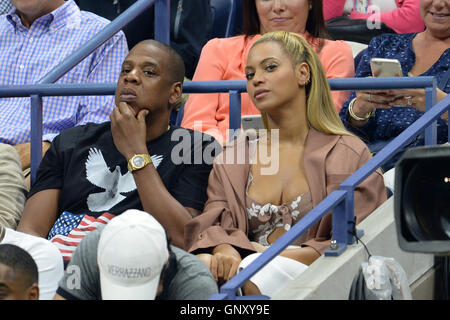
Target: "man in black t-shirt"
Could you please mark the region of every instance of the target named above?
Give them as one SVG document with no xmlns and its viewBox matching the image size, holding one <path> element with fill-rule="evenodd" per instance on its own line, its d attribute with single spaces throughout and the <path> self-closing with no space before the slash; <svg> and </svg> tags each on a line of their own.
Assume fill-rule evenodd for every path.
<svg viewBox="0 0 450 320">
<path fill-rule="evenodd" d="M 115 216 L 128 209 L 140 209 L 152 214 L 165 228 L 174 245 L 184 248 L 183 237 L 185 223 L 200 213 L 206 200 L 206 186 L 213 159 L 220 147 L 210 136 L 190 130 L 169 126 L 171 107 L 181 97 L 184 74 L 184 65 L 180 56 L 170 47 L 158 41 L 146 40 L 138 44 L 131 50 L 123 63 L 115 95 L 116 107 L 110 116 L 111 122 L 100 124 L 88 124 L 66 130 L 56 137 L 41 163 L 35 184 L 31 188 L 20 223 L 16 230 L 44 237 L 49 237 L 60 249 L 66 261 L 70 259 L 72 253 L 86 233 L 96 229 L 97 225 L 106 223 Z"/>
</svg>

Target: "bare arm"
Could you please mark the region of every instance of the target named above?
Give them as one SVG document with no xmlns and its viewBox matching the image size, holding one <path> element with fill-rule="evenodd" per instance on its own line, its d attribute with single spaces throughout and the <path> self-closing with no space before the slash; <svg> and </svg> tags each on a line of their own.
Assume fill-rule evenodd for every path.
<svg viewBox="0 0 450 320">
<path fill-rule="evenodd" d="M 320 257 L 320 253 L 311 247 L 303 247 L 301 248 L 291 249 L 287 249 L 281 252 L 280 256 L 286 257 L 297 261 L 309 266 L 310 265 L 317 259 Z"/>
<path fill-rule="evenodd" d="M 27 143 L 18 144 L 14 146 L 14 147 L 18 153 L 21 161 L 22 166 L 22 170 L 29 168 L 31 164 L 31 145 L 28 141 Z M 42 154 L 44 155 L 48 149 L 50 147 L 51 143 L 45 140 L 42 144 Z"/>
<path fill-rule="evenodd" d="M 363 119 L 367 117 L 369 113 L 374 112 L 378 108 L 384 108 L 386 109 L 392 107 L 388 104 L 395 100 L 395 96 L 392 94 L 381 93 L 376 91 L 356 91 L 356 97 L 352 105 L 352 109 L 355 116 Z M 349 110 L 348 122 L 354 127 L 361 127 L 367 124 L 369 117 L 365 120 L 357 120 L 352 117 Z M 349 107 L 350 110 L 350 104 Z"/>
<path fill-rule="evenodd" d="M 133 172 L 134 179 L 136 184 L 141 202 L 145 211 L 151 213 L 163 226 L 172 240 L 173 244 L 181 248 L 184 248 L 184 225 L 192 218 L 190 210 L 198 212 L 198 210 L 183 207 L 168 191 L 162 181 L 158 173 L 153 165 L 149 165 L 141 169 Z"/>
<path fill-rule="evenodd" d="M 48 234 L 58 217 L 58 205 L 61 190 L 57 189 L 47 189 L 49 190 L 44 190 L 37 193 L 27 200 L 22 217 L 17 228 L 18 231 L 46 238 Z"/>
<path fill-rule="evenodd" d="M 162 225 L 170 237 L 174 245 L 184 249 L 184 227 L 187 222 L 192 219 L 191 210 L 184 207 L 172 196 L 166 188 L 154 166 L 151 164 L 139 170 L 133 171 L 133 175 L 144 211 L 152 214 Z M 149 154 L 146 143 L 147 126 L 146 122 L 147 110 L 141 110 L 139 114 L 135 115 L 134 111 L 130 106 L 125 103 L 121 103 L 114 110 L 111 116 L 111 128 L 115 146 L 119 151 L 127 160 L 136 154 Z M 192 214 L 198 214 L 198 212 L 194 212 L 192 208 Z"/>
<path fill-rule="evenodd" d="M 365 118 L 367 114 L 378 108 L 383 109 L 388 109 L 394 106 L 402 105 L 403 106 L 409 106 L 423 112 L 425 111 L 425 90 L 421 89 L 408 89 L 404 90 L 389 90 L 385 93 L 381 93 L 376 91 L 358 91 L 356 94 L 356 99 L 352 106 L 353 112 L 357 117 Z M 349 112 L 348 122 L 354 127 L 363 127 L 368 121 L 368 119 L 363 121 L 352 118 Z M 445 98 L 448 94 L 437 88 L 437 102 L 438 102 Z M 443 120 L 448 121 L 448 111 L 441 116 Z"/>
<path fill-rule="evenodd" d="M 391 102 L 391 106 L 396 105 L 410 106 L 420 111 L 425 112 L 425 89 L 407 89 L 403 90 L 392 90 L 388 92 L 394 94 L 400 97 Z M 437 87 L 436 101 L 439 102 L 447 96 L 447 93 L 438 88 Z M 441 119 L 448 121 L 448 112 L 441 115 Z M 409 102 L 412 105 L 408 105 Z"/>
<path fill-rule="evenodd" d="M 53 300 L 67 300 L 58 294 L 55 294 L 55 297 L 54 295 Z"/>
</svg>

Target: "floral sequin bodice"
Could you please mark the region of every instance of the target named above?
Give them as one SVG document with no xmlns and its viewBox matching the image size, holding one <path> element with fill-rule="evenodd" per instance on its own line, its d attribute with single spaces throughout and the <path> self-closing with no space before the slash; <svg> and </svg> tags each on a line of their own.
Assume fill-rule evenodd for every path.
<svg viewBox="0 0 450 320">
<path fill-rule="evenodd" d="M 276 229 L 281 228 L 281 232 L 283 233 L 287 231 L 311 210 L 313 206 L 310 192 L 308 191 L 290 202 L 279 205 L 274 205 L 270 203 L 262 204 L 255 201 L 246 192 L 246 210 L 249 221 L 249 239 L 258 243 L 264 246 L 270 245 L 268 238 Z M 294 245 L 299 245 L 306 241 L 307 231 L 291 244 Z M 252 178 L 250 173 L 247 189 Z"/>
</svg>

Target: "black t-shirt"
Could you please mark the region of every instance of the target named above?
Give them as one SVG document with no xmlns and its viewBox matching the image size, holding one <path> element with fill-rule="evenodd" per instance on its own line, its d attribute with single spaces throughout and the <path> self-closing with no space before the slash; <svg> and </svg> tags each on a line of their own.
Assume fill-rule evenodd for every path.
<svg viewBox="0 0 450 320">
<path fill-rule="evenodd" d="M 29 193 L 28 198 L 40 191 L 48 189 L 60 189 L 59 213 L 66 211 L 74 214 L 86 214 L 96 218 L 106 211 L 116 216 L 128 209 L 143 209 L 132 174 L 127 170 L 127 160 L 115 147 L 111 132 L 110 122 L 100 124 L 89 124 L 72 128 L 64 131 L 54 139 L 51 146 L 44 156 L 37 173 L 37 178 Z M 211 137 L 202 133 L 182 128 L 172 126 L 169 130 L 159 137 L 147 143 L 148 150 L 159 175 L 170 194 L 184 206 L 202 210 L 207 197 L 206 190 L 209 174 L 212 167 L 212 159 L 220 149 L 218 143 Z"/>
</svg>

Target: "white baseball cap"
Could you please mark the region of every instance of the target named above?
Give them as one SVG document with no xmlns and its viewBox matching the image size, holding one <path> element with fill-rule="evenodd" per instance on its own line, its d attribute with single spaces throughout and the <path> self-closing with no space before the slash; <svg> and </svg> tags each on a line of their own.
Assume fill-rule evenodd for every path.
<svg viewBox="0 0 450 320">
<path fill-rule="evenodd" d="M 167 240 L 164 228 L 153 216 L 143 211 L 130 209 L 111 220 L 102 231 L 98 246 L 97 258 L 100 274 L 102 299 L 107 300 L 151 300 L 155 299 L 160 279 L 160 275 L 169 257 Z"/>
</svg>

